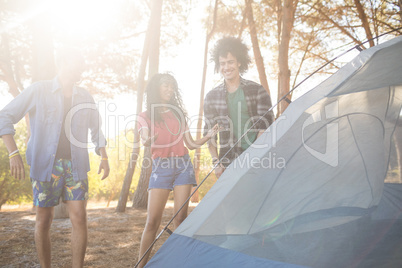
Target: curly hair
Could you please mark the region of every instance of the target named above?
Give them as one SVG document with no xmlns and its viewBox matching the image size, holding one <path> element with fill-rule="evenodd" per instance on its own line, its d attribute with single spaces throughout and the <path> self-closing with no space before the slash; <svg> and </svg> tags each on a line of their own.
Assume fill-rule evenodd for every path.
<svg viewBox="0 0 402 268">
<path fill-rule="evenodd" d="M 240 64 L 239 71 L 241 75 L 246 72 L 251 61 L 248 54 L 248 50 L 247 46 L 243 43 L 241 39 L 233 37 L 225 37 L 219 40 L 218 40 L 213 49 L 211 53 L 211 61 L 215 61 L 215 72 L 218 73 L 219 71 L 219 57 L 226 57 L 230 53 L 235 57 Z"/>
<path fill-rule="evenodd" d="M 172 112 L 176 114 L 177 118 L 187 118 L 187 113 L 184 106 L 178 85 L 177 81 L 171 74 L 167 73 L 160 74 L 160 73 L 153 76 L 149 81 L 146 88 L 146 108 L 148 117 L 151 118 L 151 110 L 153 110 L 153 113 L 156 123 L 162 122 L 162 118 L 161 109 L 156 108 L 155 110 L 151 105 L 159 104 L 163 103 L 161 99 L 160 92 L 160 86 L 164 83 L 168 83 L 172 84 L 174 89 L 174 93 L 168 104 L 171 105 L 178 109 L 172 109 Z"/>
</svg>

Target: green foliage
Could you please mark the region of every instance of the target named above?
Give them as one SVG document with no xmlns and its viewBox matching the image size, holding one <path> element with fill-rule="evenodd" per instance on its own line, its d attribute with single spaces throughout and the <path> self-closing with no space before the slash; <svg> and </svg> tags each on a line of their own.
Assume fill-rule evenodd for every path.
<svg viewBox="0 0 402 268">
<path fill-rule="evenodd" d="M 18 180 L 12 177 L 10 171 L 9 164 L 8 151 L 3 142 L 0 142 L 0 210 L 2 205 L 6 203 L 11 204 L 18 204 L 24 202 L 30 202 L 32 199 L 32 190 L 30 181 L 29 176 L 29 168 L 26 163 L 25 156 L 26 146 L 25 142 L 26 136 L 26 125 L 24 121 L 20 121 L 22 122 L 17 125 L 16 131 L 15 140 L 20 151 L 20 155 L 21 155 L 25 164 L 25 180 Z"/>
<path fill-rule="evenodd" d="M 103 199 L 109 201 L 118 199 L 122 187 L 130 156 L 132 150 L 131 146 L 132 136 L 132 131 L 126 135 L 119 135 L 114 139 L 108 141 L 108 146 L 107 151 L 109 160 L 110 170 L 109 177 L 102 181 L 101 178 L 103 174 L 97 174 L 100 162 L 100 157 L 94 153 L 90 153 L 90 160 L 91 170 L 88 174 L 89 184 L 89 198 L 92 199 L 99 200 Z M 142 152 L 140 152 L 132 182 L 129 196 L 132 196 L 137 186 L 140 174 L 142 159 Z"/>
<path fill-rule="evenodd" d="M 198 178 L 198 183 L 199 185 L 202 181 L 208 174 L 212 169 L 213 167 L 211 157 L 208 149 L 206 145 L 201 146 L 200 159 L 200 170 Z M 214 185 L 217 180 L 214 172 L 212 172 L 206 180 L 202 184 L 198 190 L 200 202 L 202 199 L 213 185 Z M 193 151 L 190 151 L 190 156 L 192 160 L 194 160 L 194 158 L 195 150 L 191 150 Z"/>
</svg>

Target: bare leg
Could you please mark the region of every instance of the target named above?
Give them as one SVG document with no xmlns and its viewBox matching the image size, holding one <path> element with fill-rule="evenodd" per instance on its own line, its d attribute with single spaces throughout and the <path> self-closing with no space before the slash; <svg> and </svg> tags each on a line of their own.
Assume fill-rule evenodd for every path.
<svg viewBox="0 0 402 268">
<path fill-rule="evenodd" d="M 41 267 L 46 268 L 51 267 L 51 248 L 50 233 L 50 229 L 54 214 L 54 207 L 37 207 L 36 210 L 35 238 L 36 248 Z"/>
<path fill-rule="evenodd" d="M 87 201 L 66 201 L 69 212 L 70 219 L 72 224 L 72 235 L 71 239 L 72 257 L 72 268 L 79 268 L 83 267 L 84 263 L 85 254 L 87 245 L 87 222 L 86 205 Z"/>
<path fill-rule="evenodd" d="M 148 194 L 148 211 L 146 224 L 143 232 L 140 247 L 139 258 L 141 258 L 155 239 L 158 230 L 161 222 L 162 214 L 166 204 L 170 191 L 166 189 L 151 189 Z M 140 268 L 144 267 L 148 260 L 151 250 L 150 250 L 138 266 Z"/>
<path fill-rule="evenodd" d="M 174 187 L 174 216 L 180 208 L 188 198 L 190 196 L 192 188 L 192 185 L 181 185 Z M 188 210 L 188 203 L 189 205 L 188 201 L 185 206 L 183 208 L 174 219 L 174 225 L 176 229 L 183 221 L 184 221 L 187 216 Z"/>
</svg>

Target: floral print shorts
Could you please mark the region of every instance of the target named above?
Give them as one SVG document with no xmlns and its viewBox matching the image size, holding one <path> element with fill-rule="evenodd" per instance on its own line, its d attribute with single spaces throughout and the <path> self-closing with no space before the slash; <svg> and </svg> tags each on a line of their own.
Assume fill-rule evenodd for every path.
<svg viewBox="0 0 402 268">
<path fill-rule="evenodd" d="M 60 197 L 62 197 L 63 201 L 80 200 L 88 200 L 88 179 L 81 181 L 74 181 L 72 175 L 71 160 L 63 159 L 57 159 L 54 164 L 51 177 L 52 177 L 50 182 L 42 182 L 35 180 L 31 178 L 31 180 L 33 191 L 33 202 L 35 206 L 42 207 L 53 207 L 58 205 Z"/>
</svg>

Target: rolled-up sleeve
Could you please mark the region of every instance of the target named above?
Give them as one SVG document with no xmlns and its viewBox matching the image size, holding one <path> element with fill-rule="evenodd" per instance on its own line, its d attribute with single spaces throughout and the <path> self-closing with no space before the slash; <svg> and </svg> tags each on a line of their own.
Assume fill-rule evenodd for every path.
<svg viewBox="0 0 402 268">
<path fill-rule="evenodd" d="M 28 112 L 35 108 L 35 104 L 34 100 L 35 96 L 35 84 L 24 90 L 0 111 L 0 137 L 4 135 L 14 135 L 15 131 L 14 124 L 18 123 Z"/>
<path fill-rule="evenodd" d="M 93 98 L 89 96 L 91 104 L 90 114 L 89 118 L 90 118 L 89 126 L 91 133 L 91 140 L 92 142 L 95 146 L 95 151 L 99 156 L 100 154 L 99 149 L 107 146 L 107 142 L 101 129 L 102 124 L 102 120 L 100 115 Z"/>
</svg>

